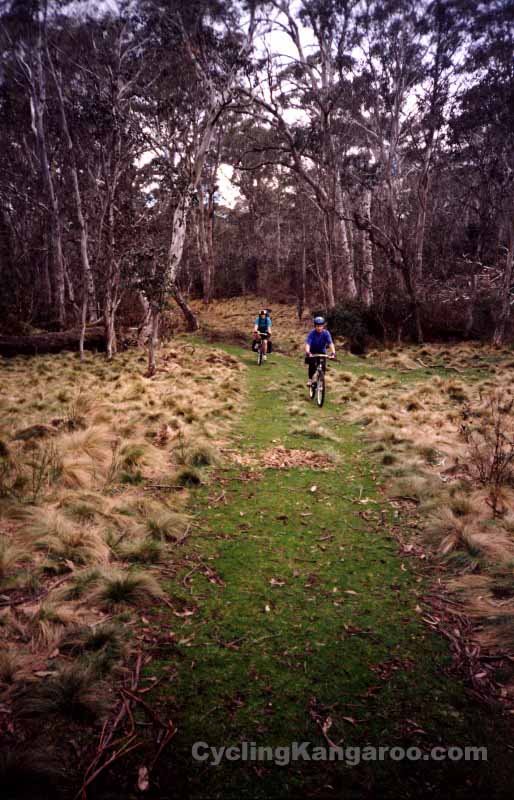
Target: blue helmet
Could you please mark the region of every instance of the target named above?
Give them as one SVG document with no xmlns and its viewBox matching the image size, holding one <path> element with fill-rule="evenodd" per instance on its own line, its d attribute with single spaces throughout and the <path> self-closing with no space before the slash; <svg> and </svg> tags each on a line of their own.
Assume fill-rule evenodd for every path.
<svg viewBox="0 0 514 800">
<path fill-rule="evenodd" d="M 314 324 L 317 325 L 323 325 L 325 324 L 325 320 L 324 318 L 320 316 L 316 316 L 314 319 Z"/>
</svg>

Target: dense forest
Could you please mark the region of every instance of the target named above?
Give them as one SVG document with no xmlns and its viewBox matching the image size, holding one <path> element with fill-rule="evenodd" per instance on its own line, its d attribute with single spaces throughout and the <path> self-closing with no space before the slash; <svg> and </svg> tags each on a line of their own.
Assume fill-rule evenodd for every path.
<svg viewBox="0 0 514 800">
<path fill-rule="evenodd" d="M 486 338 L 500 345 L 511 333 L 511 295 L 514 237 L 514 6 L 511 0 L 262 0 L 236 3 L 229 0 L 144 0 L 104 3 L 31 0 L 4 0 L 0 20 L 1 69 L 0 74 L 0 304 L 3 333 L 13 335 L 104 326 L 108 353 L 116 351 L 116 334 L 122 326 L 139 326 L 141 340 L 157 343 L 160 317 L 174 297 L 193 329 L 196 321 L 189 302 L 263 291 L 273 301 L 296 302 L 300 317 L 307 308 L 339 309 L 347 325 L 362 324 L 379 339 Z"/>
</svg>

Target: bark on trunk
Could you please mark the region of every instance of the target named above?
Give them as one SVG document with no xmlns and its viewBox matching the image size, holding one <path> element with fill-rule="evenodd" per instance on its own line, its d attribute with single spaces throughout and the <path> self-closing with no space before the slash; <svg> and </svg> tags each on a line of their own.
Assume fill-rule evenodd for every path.
<svg viewBox="0 0 514 800">
<path fill-rule="evenodd" d="M 159 325 L 160 317 L 160 309 L 153 305 L 150 308 L 150 334 L 148 344 L 148 364 L 147 377 L 152 377 L 156 371 L 156 351 L 158 344 Z"/>
<path fill-rule="evenodd" d="M 183 314 L 187 324 L 188 331 L 193 332 L 197 331 L 199 328 L 199 324 L 196 316 L 177 287 L 174 287 L 172 291 L 172 295 Z"/>
<path fill-rule="evenodd" d="M 513 277 L 514 243 L 514 225 L 511 221 L 509 228 L 509 237 L 506 263 L 500 293 L 498 300 L 499 309 L 498 318 L 493 338 L 493 345 L 500 346 L 504 344 L 507 329 L 507 325 L 510 319 L 510 293 Z"/>
<path fill-rule="evenodd" d="M 328 214 L 324 214 L 324 228 L 325 250 L 325 265 L 326 295 L 328 308 L 334 308 L 335 304 L 334 285 L 332 241 L 332 236 L 330 226 L 330 222 L 327 218 Z"/>
<path fill-rule="evenodd" d="M 306 261 L 307 263 L 306 254 L 306 234 L 305 219 L 302 217 L 302 230 L 303 234 L 302 239 L 302 248 L 301 265 L 299 279 L 299 283 L 297 295 L 297 309 L 299 322 L 302 320 L 305 307 L 306 297 Z"/>
<path fill-rule="evenodd" d="M 150 305 L 144 294 L 140 293 L 139 298 L 142 308 L 143 315 L 138 331 L 138 347 L 145 347 L 148 343 L 151 332 L 151 310 Z"/>
<path fill-rule="evenodd" d="M 468 304 L 464 334 L 465 338 L 469 338 L 471 334 L 474 324 L 474 317 L 476 301 L 478 293 L 478 282 L 476 270 L 476 266 L 474 264 L 470 282 L 469 302 Z"/>
<path fill-rule="evenodd" d="M 336 208 L 338 213 L 338 217 L 335 227 L 340 250 L 341 292 L 341 298 L 345 300 L 354 300 L 357 296 L 357 292 L 353 261 L 345 219 L 346 213 L 344 198 L 341 187 L 339 174 L 336 178 Z"/>
<path fill-rule="evenodd" d="M 200 186 L 198 193 L 199 197 L 197 235 L 198 233 L 198 250 L 202 271 L 202 285 L 203 303 L 208 304 L 212 301 L 214 271 L 213 231 L 214 209 L 214 189 L 209 190 L 207 204 L 205 206 L 205 199 L 203 191 Z"/>
<path fill-rule="evenodd" d="M 362 302 L 366 307 L 370 307 L 373 303 L 373 275 L 374 271 L 372 245 L 368 230 L 364 228 L 360 230 L 362 269 L 360 298 Z M 370 220 L 371 212 L 371 190 L 366 190 L 363 195 L 361 207 L 361 211 L 362 215 L 365 219 Z"/>
</svg>

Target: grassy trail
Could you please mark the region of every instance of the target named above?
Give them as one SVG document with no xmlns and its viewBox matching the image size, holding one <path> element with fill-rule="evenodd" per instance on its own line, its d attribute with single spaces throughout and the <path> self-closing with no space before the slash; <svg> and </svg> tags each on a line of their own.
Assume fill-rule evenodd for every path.
<svg viewBox="0 0 514 800">
<path fill-rule="evenodd" d="M 249 354 L 227 346 L 247 364 L 248 395 L 234 436 L 233 447 L 256 458 L 256 466 L 222 467 L 211 484 L 196 491 L 197 533 L 188 540 L 186 557 L 201 567 L 168 585 L 173 600 L 183 605 L 185 616 L 171 616 L 167 623 L 172 630 L 168 654 L 151 666 L 157 675 L 175 664 L 176 679 L 161 685 L 161 701 L 166 702 L 178 729 L 167 760 L 162 759 L 159 797 L 228 798 L 365 797 L 425 797 L 446 796 L 512 796 L 508 751 L 502 743 L 503 723 L 473 704 L 458 681 L 448 673 L 450 661 L 445 641 L 430 633 L 418 617 L 424 582 L 415 560 L 402 562 L 388 527 L 390 513 L 377 488 L 376 478 L 362 451 L 353 429 L 340 421 L 329 397 L 323 410 L 306 403 L 305 370 L 298 362 L 276 354 L 259 369 Z M 215 748 L 247 741 L 272 747 L 307 741 L 313 746 L 326 745 L 320 725 L 328 716 L 333 721 L 327 736 L 345 746 L 418 746 L 427 752 L 433 745 L 489 746 L 489 762 L 384 761 L 355 764 L 303 761 L 288 766 L 225 760 L 217 767 L 192 759 L 191 746 L 200 740 Z M 262 453 L 278 445 L 305 450 L 327 451 L 336 462 L 333 469 L 260 469 Z M 311 421 L 321 423 L 322 431 L 308 428 Z"/>
</svg>

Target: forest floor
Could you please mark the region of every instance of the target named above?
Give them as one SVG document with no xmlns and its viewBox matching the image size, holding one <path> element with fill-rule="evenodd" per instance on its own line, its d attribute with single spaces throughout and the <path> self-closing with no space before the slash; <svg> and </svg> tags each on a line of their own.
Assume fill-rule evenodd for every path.
<svg viewBox="0 0 514 800">
<path fill-rule="evenodd" d="M 470 346 L 413 348 L 371 354 L 365 361 L 342 353 L 329 372 L 327 403 L 319 410 L 307 398 L 305 367 L 298 356 L 275 354 L 259 369 L 250 351 L 230 344 L 206 345 L 199 338 L 179 337 L 161 351 L 161 368 L 154 379 L 143 379 L 144 357 L 131 351 L 109 366 L 96 355 L 80 366 L 72 355 L 18 360 L 3 363 L 1 586 L 0 732 L 6 741 L 0 777 L 6 798 L 72 797 L 88 763 L 91 773 L 115 754 L 114 769 L 102 771 L 88 790 L 87 797 L 215 798 L 372 797 L 511 797 L 511 700 L 514 585 L 511 488 L 501 483 L 496 494 L 476 477 L 462 426 L 471 420 L 482 444 L 496 413 L 508 429 L 512 352 Z M 217 767 L 191 755 L 195 741 L 216 749 L 245 742 L 275 748 L 310 741 L 310 749 L 334 743 L 348 749 L 345 762 L 299 760 L 293 764 L 223 759 Z M 248 312 L 231 302 L 210 312 L 209 338 L 243 333 Z M 434 747 L 487 747 L 487 762 L 428 758 Z M 420 761 L 372 760 L 364 747 L 419 747 Z M 274 311 L 275 326 L 283 311 L 288 353 L 298 350 L 293 309 Z M 491 398 L 501 391 L 502 411 L 491 407 Z"/>
</svg>

